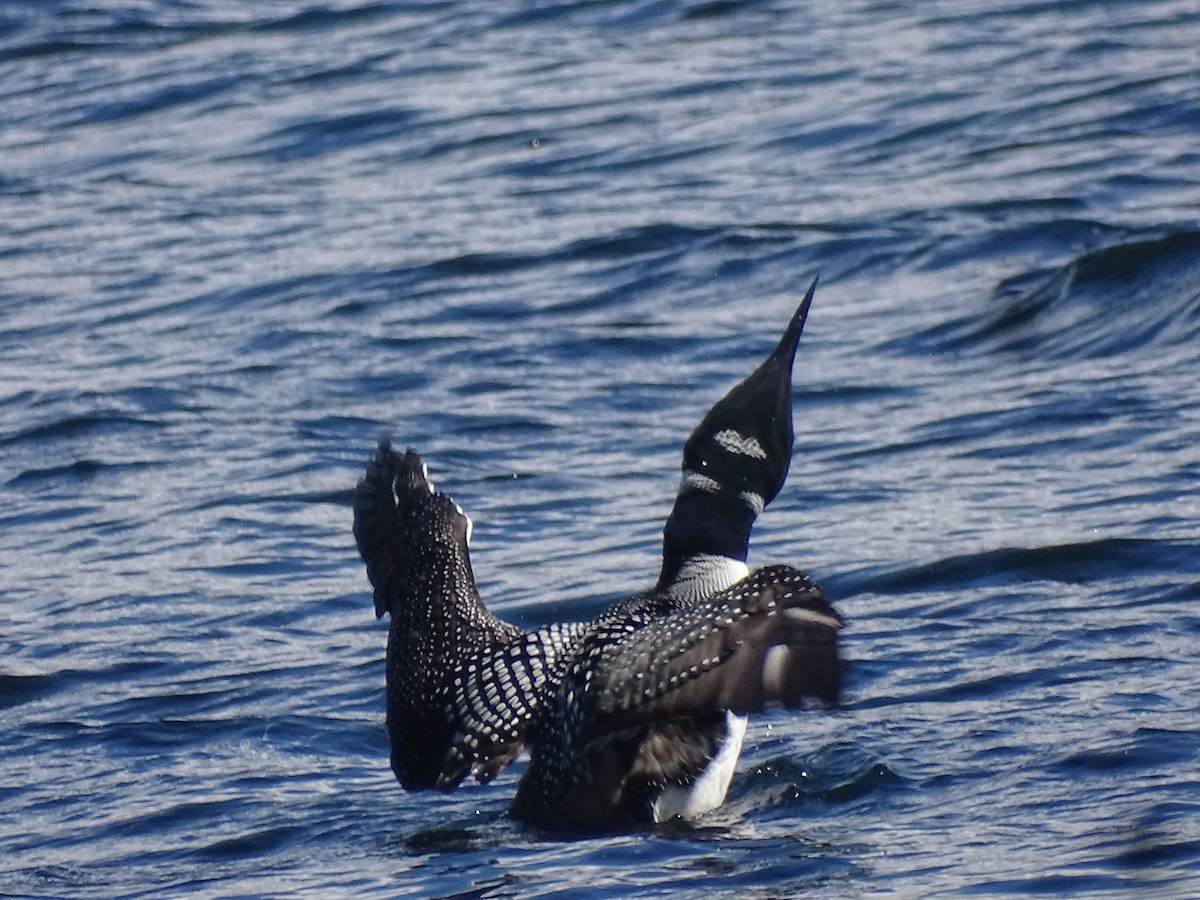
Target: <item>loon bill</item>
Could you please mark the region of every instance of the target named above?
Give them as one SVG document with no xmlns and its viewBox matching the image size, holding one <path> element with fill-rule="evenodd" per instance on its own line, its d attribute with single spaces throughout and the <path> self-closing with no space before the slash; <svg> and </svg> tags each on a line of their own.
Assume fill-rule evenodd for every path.
<svg viewBox="0 0 1200 900">
<path fill-rule="evenodd" d="M 749 570 L 746 561 L 752 523 L 783 487 L 793 447 L 791 378 L 795 353 L 817 282 L 813 282 L 775 349 L 757 369 L 711 408 L 684 445 L 681 484 L 664 530 L 662 569 L 654 587 L 617 603 L 594 621 L 551 624 L 530 633 L 498 619 L 485 608 L 476 588 L 468 550 L 472 520 L 448 496 L 434 489 L 415 450 L 399 454 L 384 438 L 356 491 L 353 531 L 374 590 L 376 613 L 391 615 L 387 654 L 387 719 L 393 771 L 406 790 L 454 790 L 469 773 L 486 784 L 528 747 L 530 760 L 512 805 L 513 815 L 539 826 L 592 830 L 699 815 L 723 803 L 746 729 L 746 716 L 774 703 L 793 710 L 809 699 L 835 706 L 842 681 L 837 639 L 842 619 L 805 573 L 784 564 Z"/>
</svg>

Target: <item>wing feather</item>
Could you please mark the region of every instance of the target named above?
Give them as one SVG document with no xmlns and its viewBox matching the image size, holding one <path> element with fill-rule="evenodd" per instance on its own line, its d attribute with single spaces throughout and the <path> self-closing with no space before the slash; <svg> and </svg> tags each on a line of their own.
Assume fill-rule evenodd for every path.
<svg viewBox="0 0 1200 900">
<path fill-rule="evenodd" d="M 486 609 L 476 587 L 468 551 L 469 518 L 452 499 L 430 486 L 419 456 L 411 449 L 400 457 L 384 439 L 355 493 L 354 534 L 374 589 L 375 613 L 392 615 L 387 662 L 388 722 L 393 768 L 405 788 L 453 790 L 473 767 L 481 780 L 491 779 L 521 751 L 533 701 L 516 689 L 541 677 L 536 656 L 524 656 L 536 648 L 520 628 L 497 619 Z"/>
<path fill-rule="evenodd" d="M 844 621 L 806 575 L 788 566 L 773 566 L 756 571 L 737 584 L 702 603 L 683 609 L 660 620 L 653 628 L 641 628 L 612 643 L 601 656 L 591 675 L 589 733 L 598 734 L 617 723 L 648 722 L 703 715 L 720 709 L 742 714 L 758 712 L 771 703 L 794 709 L 810 698 L 834 706 L 840 697 L 841 675 L 837 635 Z"/>
</svg>

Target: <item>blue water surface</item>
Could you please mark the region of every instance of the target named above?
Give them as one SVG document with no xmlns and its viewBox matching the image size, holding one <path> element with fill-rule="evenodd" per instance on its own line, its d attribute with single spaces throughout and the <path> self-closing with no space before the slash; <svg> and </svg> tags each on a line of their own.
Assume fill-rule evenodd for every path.
<svg viewBox="0 0 1200 900">
<path fill-rule="evenodd" d="M 1195 897 L 1200 891 L 1200 13 L 1194 1 L 636 2 L 84 2 L 54 0 L 0 5 L 0 895 L 28 897 Z M 789 562 L 808 569 L 847 616 L 848 697 L 842 710 L 756 719 L 726 806 L 694 823 L 575 841 L 530 831 L 505 816 L 522 762 L 489 787 L 406 795 L 389 772 L 383 719 L 384 641 L 350 531 L 352 489 L 381 433 L 422 450 L 437 481 L 475 517 L 474 571 L 496 613 L 524 625 L 587 616 L 653 579 L 683 439 L 709 405 L 763 357 L 816 273 L 822 280 L 796 367 L 797 450 L 787 487 L 758 523 L 750 563 Z"/>
</svg>

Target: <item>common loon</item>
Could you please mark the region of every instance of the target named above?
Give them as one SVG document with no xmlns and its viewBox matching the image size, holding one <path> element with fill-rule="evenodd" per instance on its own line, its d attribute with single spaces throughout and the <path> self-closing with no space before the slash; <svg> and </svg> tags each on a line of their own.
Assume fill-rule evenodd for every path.
<svg viewBox="0 0 1200 900">
<path fill-rule="evenodd" d="M 809 698 L 834 706 L 842 685 L 837 633 L 844 622 L 813 582 L 800 570 L 777 564 L 750 572 L 745 561 L 755 517 L 776 497 L 786 478 L 793 444 L 791 379 L 794 357 L 817 281 L 813 282 L 775 349 L 755 371 L 712 407 L 684 445 L 681 484 L 664 530 L 662 569 L 654 587 L 615 604 L 595 621 L 551 624 L 528 633 L 488 612 L 476 589 L 468 548 L 473 524 L 463 509 L 429 483 L 426 467 L 413 449 L 399 455 L 385 437 L 356 491 L 353 530 L 374 591 L 376 615 L 391 614 L 387 656 L 387 719 L 393 771 L 406 790 L 455 789 L 470 772 L 481 784 L 490 781 L 527 747 L 531 756 L 512 806 L 512 815 L 538 826 L 592 830 L 699 815 L 723 803 L 746 729 L 746 715 L 775 703 L 793 710 Z"/>
</svg>

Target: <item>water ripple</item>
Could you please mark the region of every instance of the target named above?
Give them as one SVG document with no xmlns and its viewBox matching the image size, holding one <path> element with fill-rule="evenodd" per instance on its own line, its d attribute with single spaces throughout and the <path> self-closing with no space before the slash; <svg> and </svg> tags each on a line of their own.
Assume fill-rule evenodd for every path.
<svg viewBox="0 0 1200 900">
<path fill-rule="evenodd" d="M 365 2 L 87 4 L 66 0 L 0 7 L 0 262 L 0 481 L 8 488 L 0 521 L 0 709 L 1 883 L 13 894 L 68 896 L 804 896 L 1018 894 L 1191 896 L 1200 871 L 1196 737 L 1200 402 L 1195 375 L 1200 303 L 1200 202 L 1194 2 L 929 4 L 656 2 L 457 5 Z M 505 815 L 524 762 L 486 788 L 406 795 L 388 771 L 383 699 L 385 623 L 376 622 L 349 526 L 354 485 L 380 433 L 423 451 L 437 479 L 476 519 L 473 561 L 483 595 L 498 613 L 526 625 L 589 616 L 653 579 L 685 434 L 764 351 L 816 273 L 823 277 L 796 370 L 797 449 L 788 485 L 757 525 L 751 563 L 787 561 L 809 568 L 846 615 L 847 694 L 841 711 L 757 717 L 727 806 L 701 821 L 575 842 L 526 830 Z"/>
<path fill-rule="evenodd" d="M 924 335 L 942 349 L 959 352 L 1013 353 L 1040 359 L 1098 358 L 1176 346 L 1191 347 L 1200 329 L 1200 232 L 1184 231 L 1153 239 L 1116 244 L 1079 256 L 1060 268 L 1017 276 L 997 287 L 994 313 L 982 322 L 975 317 L 948 323 Z"/>
</svg>

